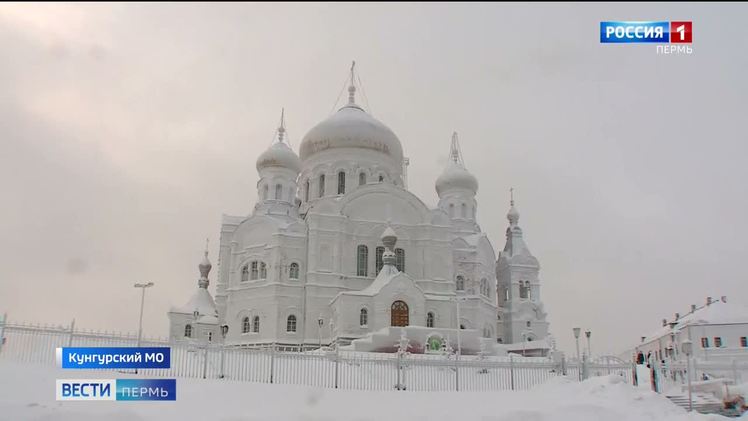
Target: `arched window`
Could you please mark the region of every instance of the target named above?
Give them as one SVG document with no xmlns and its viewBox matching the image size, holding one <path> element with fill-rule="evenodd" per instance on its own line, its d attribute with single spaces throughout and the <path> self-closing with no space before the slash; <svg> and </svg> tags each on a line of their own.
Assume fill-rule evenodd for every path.
<svg viewBox="0 0 748 421">
<path fill-rule="evenodd" d="M 383 255 L 385 248 L 381 246 L 380 246 L 376 248 L 375 253 L 376 251 L 375 260 L 375 266 L 376 270 L 375 271 L 377 275 L 381 270 L 383 266 Z"/>
<path fill-rule="evenodd" d="M 308 202 L 310 199 L 310 183 L 309 179 L 306 179 L 305 184 L 305 189 L 304 187 L 305 193 L 305 202 Z"/>
<path fill-rule="evenodd" d="M 432 312 L 428 312 L 427 314 L 426 327 L 433 328 L 434 326 L 434 318 L 435 320 L 434 313 Z"/>
<path fill-rule="evenodd" d="M 404 272 L 405 266 L 405 254 L 404 249 L 400 248 L 396 248 L 395 250 L 396 258 L 396 266 L 399 272 Z"/>
<path fill-rule="evenodd" d="M 252 331 L 255 333 L 259 333 L 260 329 L 260 320 L 259 316 L 255 316 L 253 319 L 252 327 Z"/>
<path fill-rule="evenodd" d="M 464 203 L 462 203 L 461 206 L 461 216 L 462 218 L 466 218 L 467 216 L 466 208 L 466 204 Z"/>
<path fill-rule="evenodd" d="M 266 279 L 267 275 L 267 268 L 265 262 L 261 262 L 260 265 L 260 279 Z"/>
<path fill-rule="evenodd" d="M 297 323 L 296 316 L 294 315 L 289 315 L 287 319 L 287 332 L 296 332 Z"/>
<path fill-rule="evenodd" d="M 368 325 L 368 311 L 365 307 L 360 310 L 360 318 L 359 322 L 361 327 L 364 327 Z"/>
<path fill-rule="evenodd" d="M 241 273 L 241 280 L 242 282 L 246 282 L 249 278 L 249 269 L 248 265 L 245 264 L 242 268 Z"/>
<path fill-rule="evenodd" d="M 463 291 L 464 289 L 464 277 L 460 275 L 459 274 L 456 278 L 456 290 L 459 291 Z"/>
<path fill-rule="evenodd" d="M 325 175 L 323 174 L 322 173 L 319 177 L 319 197 L 323 197 L 325 194 Z"/>
<path fill-rule="evenodd" d="M 259 276 L 259 270 L 258 261 L 252 261 L 251 264 L 251 274 L 250 279 L 255 280 L 257 280 Z"/>
<path fill-rule="evenodd" d="M 365 245 L 359 245 L 357 248 L 357 276 L 368 276 L 368 247 Z"/>
<path fill-rule="evenodd" d="M 338 181 L 337 194 L 344 194 L 345 192 L 345 179 L 346 175 L 344 171 L 340 171 L 339 173 L 338 171 Z"/>
<path fill-rule="evenodd" d="M 251 326 L 250 325 L 250 321 L 249 317 L 244 317 L 242 323 L 242 333 L 249 333 L 250 331 Z"/>
<path fill-rule="evenodd" d="M 482 295 L 488 297 L 490 296 L 489 292 L 489 288 L 487 280 L 484 277 L 480 282 L 480 291 Z"/>
<path fill-rule="evenodd" d="M 520 281 L 519 285 L 520 287 L 519 291 L 520 295 L 520 298 L 524 299 L 528 299 L 530 294 L 530 288 L 529 281 Z"/>
<path fill-rule="evenodd" d="M 188 338 L 190 338 L 192 335 L 192 326 L 189 324 L 188 323 L 185 327 L 184 332 L 184 336 Z"/>
<path fill-rule="evenodd" d="M 452 218 L 454 217 L 454 204 L 450 203 L 449 206 L 449 217 Z"/>
<path fill-rule="evenodd" d="M 359 175 L 359 185 L 365 185 L 366 183 L 366 174 L 363 172 L 362 171 Z"/>
<path fill-rule="evenodd" d="M 299 267 L 298 263 L 293 263 L 292 262 L 289 268 L 289 279 L 296 280 L 299 278 Z"/>
<path fill-rule="evenodd" d="M 276 184 L 275 189 L 275 199 L 277 200 L 281 200 L 282 198 L 282 185 L 280 184 Z"/>
<path fill-rule="evenodd" d="M 380 174 L 378 179 L 380 183 L 384 181 L 384 179 L 383 175 Z"/>
<path fill-rule="evenodd" d="M 268 185 L 264 185 L 263 190 L 262 196 L 262 200 L 266 200 L 268 195 Z"/>
</svg>

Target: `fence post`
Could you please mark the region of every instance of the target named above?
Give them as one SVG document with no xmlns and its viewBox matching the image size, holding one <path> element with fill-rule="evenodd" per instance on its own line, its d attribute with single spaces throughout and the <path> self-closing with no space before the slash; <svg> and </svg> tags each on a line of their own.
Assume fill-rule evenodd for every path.
<svg viewBox="0 0 748 421">
<path fill-rule="evenodd" d="M 455 360 L 455 377 L 456 391 L 460 391 L 459 378 L 459 367 L 460 369 L 459 359 L 460 353 L 459 355 L 459 351 Z"/>
<path fill-rule="evenodd" d="M 511 390 L 515 390 L 514 368 L 513 354 L 511 353 L 509 354 L 510 360 L 510 382 Z"/>
<path fill-rule="evenodd" d="M 0 323 L 0 354 L 2 351 L 2 349 L 5 342 L 5 338 L 4 335 L 5 331 L 5 327 L 7 323 L 7 313 L 5 313 L 4 312 L 2 321 Z"/>
<path fill-rule="evenodd" d="M 207 378 L 208 357 L 208 345 L 206 342 L 204 350 L 203 373 L 202 376 L 203 379 Z"/>
<path fill-rule="evenodd" d="M 397 390 L 401 390 L 402 383 L 401 380 L 402 363 L 401 362 L 402 357 L 402 353 L 398 351 L 397 358 L 397 383 L 396 388 Z"/>
<path fill-rule="evenodd" d="M 75 323 L 75 319 L 72 319 L 70 326 L 69 336 L 68 341 L 68 347 L 72 347 L 74 334 Z"/>
<path fill-rule="evenodd" d="M 337 343 L 335 345 L 335 373 L 334 386 L 337 390 L 338 387 L 339 369 L 339 361 L 340 357 L 339 350 Z"/>
<path fill-rule="evenodd" d="M 733 375 L 734 382 L 735 386 L 739 384 L 737 374 L 736 360 L 734 357 L 731 362 Z"/>
</svg>

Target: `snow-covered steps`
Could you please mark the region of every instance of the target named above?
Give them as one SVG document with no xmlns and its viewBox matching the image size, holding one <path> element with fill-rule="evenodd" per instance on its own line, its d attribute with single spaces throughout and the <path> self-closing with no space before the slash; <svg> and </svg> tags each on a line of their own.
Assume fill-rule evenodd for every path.
<svg viewBox="0 0 748 421">
<path fill-rule="evenodd" d="M 716 414 L 728 417 L 739 417 L 740 415 L 739 411 L 735 410 L 725 409 L 722 401 L 710 394 L 695 393 L 692 394 L 693 404 L 693 410 L 702 414 Z M 689 406 L 688 394 L 683 395 L 670 395 L 666 396 L 670 401 L 683 408 L 688 410 Z"/>
</svg>

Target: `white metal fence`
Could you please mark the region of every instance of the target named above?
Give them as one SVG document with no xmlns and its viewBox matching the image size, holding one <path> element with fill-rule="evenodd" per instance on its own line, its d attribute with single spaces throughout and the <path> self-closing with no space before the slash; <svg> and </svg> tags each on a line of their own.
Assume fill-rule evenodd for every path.
<svg viewBox="0 0 748 421">
<path fill-rule="evenodd" d="M 146 339 L 141 340 L 141 346 L 169 346 L 171 350 L 171 367 L 167 369 L 140 369 L 139 374 L 152 377 L 177 377 L 227 379 L 241 381 L 306 385 L 320 387 L 371 390 L 393 390 L 438 391 L 461 390 L 479 391 L 528 389 L 553 377 L 565 374 L 573 379 L 579 378 L 579 365 L 574 363 L 556 362 L 544 358 L 496 357 L 441 355 L 365 353 L 338 350 L 297 352 L 279 350 L 275 347 L 259 348 L 246 348 L 216 344 L 172 343 L 165 339 Z M 77 330 L 70 326 L 47 326 L 0 322 L 0 359 L 48 364 L 55 364 L 55 351 L 57 347 L 85 347 L 90 346 L 109 347 L 136 346 L 137 335 Z M 607 362 L 603 364 L 588 364 L 583 371 L 590 375 L 618 374 L 631 381 L 632 365 L 624 362 Z"/>
</svg>

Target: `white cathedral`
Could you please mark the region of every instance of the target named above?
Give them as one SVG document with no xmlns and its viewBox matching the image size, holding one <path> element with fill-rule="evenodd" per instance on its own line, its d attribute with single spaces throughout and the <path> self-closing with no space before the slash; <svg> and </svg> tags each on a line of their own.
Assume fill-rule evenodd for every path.
<svg viewBox="0 0 748 421">
<path fill-rule="evenodd" d="M 208 290 L 211 265 L 206 250 L 196 291 L 187 305 L 172 308 L 169 314 L 171 340 L 221 341 L 238 346 L 276 345 L 306 349 L 332 344 L 363 350 L 388 351 L 405 327 L 416 351 L 427 352 L 461 336 L 462 353 L 477 352 L 481 342 L 496 344 L 522 344 L 535 355 L 545 355 L 548 350 L 546 313 L 540 299 L 539 264 L 524 242 L 517 209 L 511 200 L 505 246 L 498 255 L 476 221 L 478 180 L 465 168 L 456 135 L 452 137 L 449 163 L 434 184 L 439 198 L 437 208 L 430 208 L 407 189 L 405 173 L 409 161 L 396 134 L 356 103 L 353 71 L 347 104 L 304 135 L 298 155 L 288 146 L 282 117 L 273 144 L 256 160 L 258 200 L 250 216 L 223 216 L 220 238 L 219 265 L 215 301 Z"/>
</svg>

